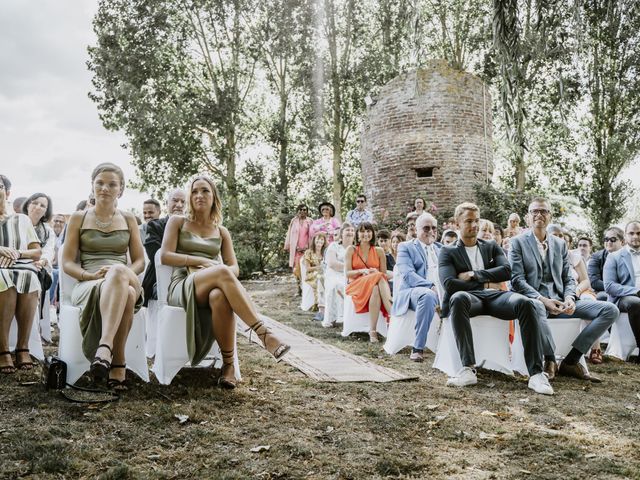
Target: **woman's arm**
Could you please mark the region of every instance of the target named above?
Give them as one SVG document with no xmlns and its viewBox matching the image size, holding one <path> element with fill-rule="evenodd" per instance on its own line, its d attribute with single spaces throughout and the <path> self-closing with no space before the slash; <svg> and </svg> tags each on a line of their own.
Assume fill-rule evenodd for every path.
<svg viewBox="0 0 640 480">
<path fill-rule="evenodd" d="M 385 274 L 387 273 L 387 267 L 386 256 L 383 249 L 380 247 L 375 247 L 375 249 L 379 259 L 379 265 L 380 263 L 379 271 Z"/>
<path fill-rule="evenodd" d="M 84 212 L 75 212 L 71 217 L 67 225 L 65 241 L 63 245 L 62 266 L 63 271 L 68 275 L 80 281 L 87 280 L 92 280 L 100 278 L 84 270 L 76 261 L 79 251 L 79 240 L 80 228 Z"/>
<path fill-rule="evenodd" d="M 47 224 L 45 224 L 45 230 L 46 228 L 48 238 L 46 243 L 42 249 L 42 254 L 40 260 L 42 266 L 51 266 L 53 262 L 55 253 L 55 245 L 56 239 L 55 234 L 52 228 Z"/>
<path fill-rule="evenodd" d="M 221 256 L 224 264 L 229 267 L 233 274 L 237 277 L 239 276 L 239 268 L 232 241 L 230 233 L 227 228 L 220 226 L 219 228 L 222 242 L 221 247 Z"/>
<path fill-rule="evenodd" d="M 344 271 L 345 264 L 339 261 L 337 257 L 337 252 L 335 248 L 330 247 L 326 254 L 326 261 L 329 268 L 342 274 Z"/>
<path fill-rule="evenodd" d="M 346 251 L 345 258 L 345 274 L 347 278 L 355 278 L 368 273 L 368 269 L 361 269 L 353 270 L 352 261 L 354 251 L 355 253 L 355 249 L 353 246 L 349 246 Z"/>
<path fill-rule="evenodd" d="M 130 234 L 129 248 L 129 252 L 131 260 L 131 264 L 130 267 L 137 276 L 144 270 L 145 266 L 144 251 L 138 226 L 133 214 L 129 212 L 122 212 L 127 223 Z M 153 258 L 148 260 L 153 261 Z"/>
</svg>

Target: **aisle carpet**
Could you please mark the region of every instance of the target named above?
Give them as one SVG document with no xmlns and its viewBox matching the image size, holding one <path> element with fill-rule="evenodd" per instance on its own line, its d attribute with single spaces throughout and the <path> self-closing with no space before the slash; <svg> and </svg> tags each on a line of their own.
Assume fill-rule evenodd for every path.
<svg viewBox="0 0 640 480">
<path fill-rule="evenodd" d="M 418 378 L 414 376 L 408 376 L 395 370 L 380 366 L 362 357 L 347 352 L 309 336 L 295 329 L 261 314 L 262 321 L 287 344 L 291 345 L 291 350 L 282 361 L 298 369 L 306 375 L 318 381 L 333 382 L 386 382 L 410 380 Z M 237 331 L 245 337 L 249 337 L 245 324 L 237 318 Z M 250 337 L 254 343 L 261 345 L 260 341 L 254 332 Z"/>
</svg>

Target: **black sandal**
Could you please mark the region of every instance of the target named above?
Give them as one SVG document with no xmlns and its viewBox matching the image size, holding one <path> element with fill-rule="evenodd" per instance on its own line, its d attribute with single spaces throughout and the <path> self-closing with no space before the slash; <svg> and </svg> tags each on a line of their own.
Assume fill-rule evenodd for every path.
<svg viewBox="0 0 640 480">
<path fill-rule="evenodd" d="M 9 365 L 0 366 L 0 373 L 5 375 L 14 374 L 17 370 L 15 366 L 13 364 Z M 10 360 L 11 360 L 11 352 L 9 351 L 3 351 L 5 352 L 0 352 L 0 357 L 3 356 L 9 356 Z"/>
<path fill-rule="evenodd" d="M 15 350 L 16 356 L 16 368 L 22 371 L 29 371 L 33 369 L 35 365 L 35 363 L 31 360 L 31 356 L 29 355 L 30 360 L 26 362 L 18 362 L 17 359 L 17 354 L 20 353 L 29 353 L 29 349 L 17 349 Z"/>
<path fill-rule="evenodd" d="M 128 391 L 129 389 L 128 383 L 126 379 L 126 364 L 121 365 L 117 365 L 111 364 L 111 370 L 116 369 L 121 369 L 119 368 L 125 369 L 125 380 L 120 380 L 113 378 L 109 378 L 107 381 L 107 387 L 115 392 L 119 392 Z"/>
<path fill-rule="evenodd" d="M 225 351 L 221 350 L 222 358 L 223 362 L 220 374 L 218 378 L 217 385 L 224 389 L 235 389 L 237 385 L 236 386 L 235 376 L 233 380 L 232 380 L 224 376 L 225 371 L 234 366 L 234 350 L 229 351 Z"/>
<path fill-rule="evenodd" d="M 110 368 L 111 368 L 111 362 L 105 359 L 95 356 L 93 361 L 90 367 L 90 373 L 95 383 L 100 383 L 108 380 Z M 103 347 L 109 350 L 109 351 L 113 356 L 112 350 L 110 346 L 106 344 L 100 344 L 96 350 L 97 355 L 97 350 Z"/>
<path fill-rule="evenodd" d="M 271 332 L 269 328 L 265 326 L 262 321 L 258 320 L 258 321 L 249 327 L 248 327 L 246 331 L 254 331 L 258 336 L 262 342 L 265 349 L 279 362 L 289 351 L 291 347 L 288 345 L 283 343 L 279 343 L 276 348 L 272 350 L 268 348 L 266 340 L 267 336 L 270 336 L 276 338 Z M 262 334 L 257 331 L 261 328 L 263 329 Z M 252 337 L 249 337 L 250 342 Z"/>
</svg>

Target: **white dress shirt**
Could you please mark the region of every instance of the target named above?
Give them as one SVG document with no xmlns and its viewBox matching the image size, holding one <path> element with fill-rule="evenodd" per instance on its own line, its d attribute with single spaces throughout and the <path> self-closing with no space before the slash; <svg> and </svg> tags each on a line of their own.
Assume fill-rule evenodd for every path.
<svg viewBox="0 0 640 480">
<path fill-rule="evenodd" d="M 632 249 L 628 244 L 626 247 L 629 251 L 633 266 L 634 270 L 635 278 L 635 284 L 636 288 L 640 289 L 640 250 L 636 250 Z"/>
</svg>

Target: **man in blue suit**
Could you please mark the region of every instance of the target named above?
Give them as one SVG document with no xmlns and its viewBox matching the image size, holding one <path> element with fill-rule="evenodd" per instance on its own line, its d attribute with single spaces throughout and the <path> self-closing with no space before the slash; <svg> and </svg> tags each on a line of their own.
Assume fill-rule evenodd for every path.
<svg viewBox="0 0 640 480">
<path fill-rule="evenodd" d="M 569 318 L 574 317 L 592 321 L 581 332 L 572 343 L 572 348 L 562 362 L 559 369 L 555 361 L 555 347 L 547 321 L 542 319 L 541 324 L 543 335 L 544 368 L 549 378 L 553 378 L 556 373 L 594 382 L 601 382 L 599 378 L 589 374 L 579 362 L 580 358 L 588 352 L 593 344 L 618 318 L 619 312 L 616 306 L 607 302 L 576 299 L 576 283 L 571 273 L 567 245 L 565 241 L 547 233 L 547 228 L 551 221 L 552 214 L 549 202 L 543 198 L 534 198 L 529 206 L 530 231 L 512 238 L 509 256 L 512 272 L 512 289 L 543 304 L 550 322 L 555 317 Z"/>
<path fill-rule="evenodd" d="M 396 264 L 398 273 L 394 281 L 399 282 L 391 313 L 395 316 L 401 316 L 406 314 L 408 309 L 416 311 L 416 339 L 409 359 L 416 362 L 423 362 L 423 352 L 426 345 L 427 336 L 435 311 L 436 306 L 439 302 L 436 284 L 438 280 L 437 259 L 441 245 L 435 241 L 437 232 L 437 221 L 430 213 L 423 213 L 416 221 L 417 238 L 399 244 Z"/>
<path fill-rule="evenodd" d="M 606 260 L 603 273 L 604 286 L 610 301 L 617 304 L 621 312 L 628 313 L 630 325 L 637 343 L 640 347 L 640 225 L 640 221 L 632 221 L 625 227 L 625 234 L 626 246 L 615 252 L 609 254 Z M 640 360 L 636 360 L 639 364 Z"/>
</svg>

